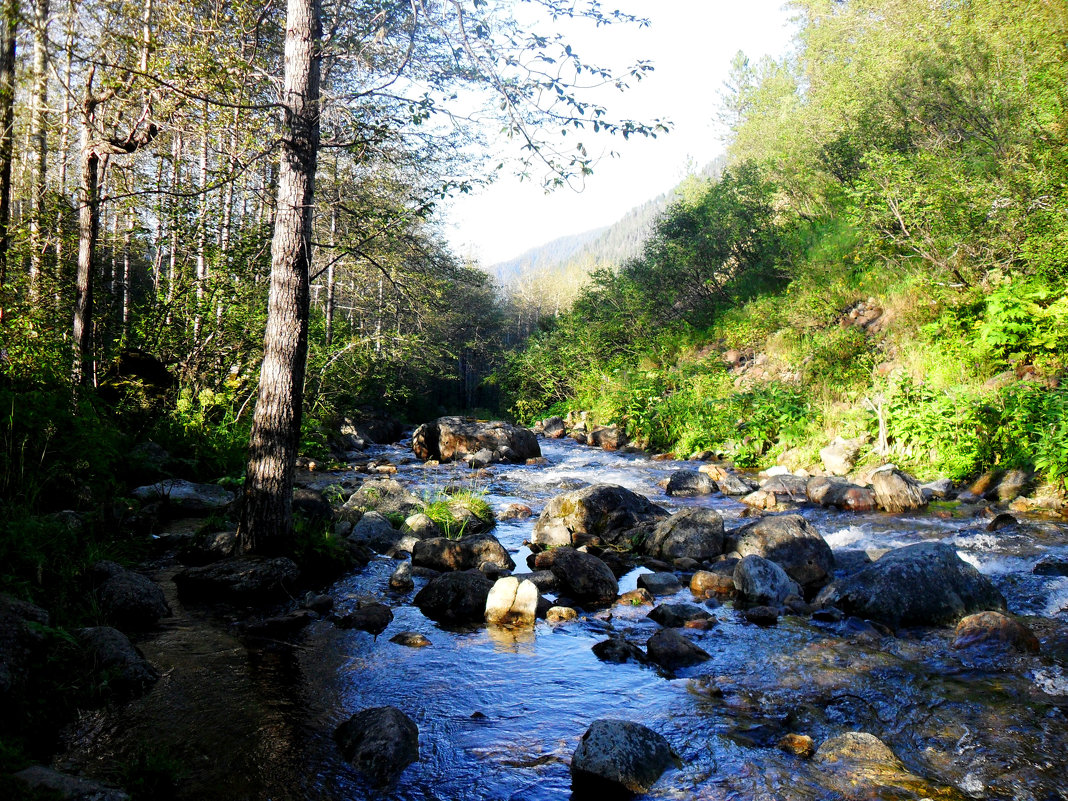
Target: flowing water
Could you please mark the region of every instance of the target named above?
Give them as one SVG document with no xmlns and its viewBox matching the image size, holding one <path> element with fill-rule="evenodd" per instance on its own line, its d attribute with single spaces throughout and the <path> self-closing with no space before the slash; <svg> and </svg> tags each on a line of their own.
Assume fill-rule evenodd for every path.
<svg viewBox="0 0 1068 801">
<path fill-rule="evenodd" d="M 182 798 L 199 799 L 517 799 L 536 801 L 570 797 L 569 756 L 592 719 L 611 717 L 640 721 L 665 735 L 681 757 L 681 768 L 664 775 L 649 797 L 679 799 L 971 798 L 1068 799 L 1068 578 L 1035 576 L 1030 569 L 1044 554 L 1068 555 L 1068 524 L 1031 521 L 991 534 L 982 521 L 947 514 L 855 515 L 808 509 L 805 513 L 834 548 L 887 548 L 923 540 L 944 540 L 999 585 L 1014 613 L 1025 616 L 1044 644 L 1041 656 L 980 656 L 950 649 L 951 629 L 891 637 L 855 619 L 832 625 L 788 616 L 769 629 L 748 625 L 729 605 L 713 610 L 718 626 L 686 634 L 712 655 L 708 662 L 670 675 L 635 664 L 604 664 L 590 650 L 611 631 L 640 644 L 658 628 L 644 617 L 649 607 L 619 607 L 555 626 L 540 621 L 532 633 L 482 628 L 460 631 L 442 629 L 411 606 L 411 596 L 386 591 L 395 562 L 382 556 L 330 588 L 340 613 L 370 595 L 392 606 L 396 619 L 379 638 L 318 620 L 291 642 L 247 638 L 217 613 L 184 608 L 172 592 L 173 567 L 162 566 L 159 577 L 177 614 L 138 645 L 165 675 L 148 695 L 123 707 L 87 714 L 72 731 L 64 765 L 114 779 L 114 764 L 165 753 L 180 769 Z M 496 466 L 489 478 L 474 480 L 495 509 L 521 502 L 538 512 L 551 496 L 586 483 L 619 483 L 671 508 L 703 504 L 719 509 L 729 528 L 737 525 L 744 507 L 722 496 L 669 499 L 656 483 L 681 466 L 549 440 L 542 444 L 549 466 Z M 360 709 L 388 704 L 406 710 L 420 729 L 420 757 L 388 791 L 374 791 L 341 759 L 331 737 L 334 727 Z M 776 742 L 791 731 L 822 740 L 853 729 L 870 732 L 889 744 L 911 774 L 891 775 L 880 790 L 858 789 L 852 779 L 778 750 Z M 418 492 L 472 482 L 470 470 L 406 464 L 396 476 Z M 495 533 L 523 571 L 533 519 L 500 523 Z M 389 642 L 392 633 L 419 631 L 432 641 L 431 648 L 411 648 Z M 386 448 L 380 453 L 402 463 L 408 452 Z M 640 568 L 622 579 L 620 591 L 633 588 Z M 662 601 L 693 601 L 687 590 Z"/>
</svg>

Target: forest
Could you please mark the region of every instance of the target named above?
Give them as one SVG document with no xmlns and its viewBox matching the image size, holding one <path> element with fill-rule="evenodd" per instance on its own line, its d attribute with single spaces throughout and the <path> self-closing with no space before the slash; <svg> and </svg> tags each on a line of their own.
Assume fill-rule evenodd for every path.
<svg viewBox="0 0 1068 801">
<path fill-rule="evenodd" d="M 131 497 L 131 488 L 166 478 L 216 485 L 238 500 L 205 525 L 234 529 L 234 553 L 292 560 L 322 588 L 370 559 L 314 514 L 293 483 L 300 469 L 343 470 L 346 437 L 385 418 L 413 427 L 448 414 L 534 425 L 557 416 L 618 430 L 635 453 L 719 461 L 741 470 L 819 471 L 821 450 L 836 437 L 866 443 L 859 469 L 891 463 L 925 481 L 948 479 L 962 487 L 1016 469 L 1034 488 L 1021 511 L 1064 514 L 1068 474 L 1068 8 L 1056 0 L 791 0 L 796 34 L 788 54 L 754 61 L 739 51 L 719 96 L 694 95 L 727 134 L 725 156 L 588 243 L 554 242 L 571 261 L 505 264 L 498 285 L 485 267 L 451 253 L 440 224 L 443 207 L 510 168 L 562 190 L 596 171 L 583 138 L 671 135 L 667 121 L 616 119 L 589 87 L 633 85 L 654 67 L 637 56 L 622 69 L 584 62 L 557 29 L 557 22 L 643 26 L 643 19 L 593 3 L 541 0 L 190 2 L 159 0 L 2 0 L 0 24 L 0 652 L 13 642 L 4 616 L 19 603 L 46 609 L 47 620 L 29 626 L 50 656 L 24 687 L 0 663 L 0 795 L 17 792 L 7 775 L 55 754 L 57 733 L 85 708 L 112 704 L 108 680 L 78 670 L 77 632 L 106 618 L 91 591 L 102 563 L 137 567 L 158 556 L 160 511 Z M 185 767 L 147 750 L 112 776 L 137 798 L 172 797 Z M 478 515 L 489 509 L 478 477 L 461 491 L 426 490 L 418 504 L 451 539 L 459 496 Z M 491 129 L 519 145 L 519 162 L 506 165 L 485 142 Z M 411 522 L 394 509 L 385 515 L 395 528 Z"/>
</svg>

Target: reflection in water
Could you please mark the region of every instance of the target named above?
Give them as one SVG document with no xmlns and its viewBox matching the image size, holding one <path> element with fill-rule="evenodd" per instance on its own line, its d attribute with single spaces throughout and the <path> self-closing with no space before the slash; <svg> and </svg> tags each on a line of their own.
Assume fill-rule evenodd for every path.
<svg viewBox="0 0 1068 801">
<path fill-rule="evenodd" d="M 1068 556 L 1068 526 L 1043 522 L 991 536 L 972 518 L 924 516 L 847 515 L 821 510 L 804 511 L 835 548 L 880 549 L 936 538 L 948 542 L 995 581 L 1016 613 L 1046 616 L 1029 621 L 1043 641 L 1044 655 L 988 658 L 951 650 L 951 629 L 892 638 L 859 621 L 829 624 L 788 617 L 768 630 L 746 624 L 730 607 L 711 610 L 719 624 L 708 631 L 686 631 L 712 658 L 673 677 L 636 664 L 603 664 L 590 647 L 612 633 L 642 645 L 657 628 L 642 608 L 620 608 L 553 627 L 540 621 L 533 631 L 491 627 L 453 632 L 439 627 L 410 605 L 412 596 L 386 592 L 394 561 L 381 558 L 331 588 L 335 598 L 374 596 L 392 607 L 396 619 L 379 638 L 317 621 L 293 644 L 241 639 L 224 620 L 189 612 L 172 596 L 176 617 L 139 644 L 165 676 L 148 696 L 118 709 L 85 718 L 66 757 L 75 766 L 98 775 L 147 746 L 179 758 L 184 770 L 183 799 L 364 799 L 373 793 L 340 757 L 331 738 L 335 726 L 359 709 L 391 703 L 405 711 L 420 726 L 420 757 L 381 798 L 413 801 L 436 799 L 553 801 L 570 796 L 569 761 L 579 738 L 594 718 L 615 717 L 639 721 L 665 734 L 682 757 L 683 766 L 660 780 L 651 797 L 685 799 L 821 799 L 850 796 L 857 776 L 842 776 L 777 749 L 785 733 L 809 734 L 817 744 L 844 731 L 865 730 L 883 739 L 903 761 L 905 772 L 891 778 L 898 786 L 865 797 L 957 797 L 1039 799 L 1064 797 L 1064 755 L 1067 751 L 1068 637 L 1063 633 L 1068 579 L 1033 575 L 1030 568 L 1045 554 Z M 495 509 L 519 501 L 538 511 L 565 484 L 612 482 L 643 492 L 666 507 L 711 506 L 723 513 L 728 529 L 738 525 L 742 505 L 725 497 L 668 499 L 656 484 L 680 466 L 582 448 L 567 442 L 545 442 L 549 467 L 499 466 L 482 486 Z M 417 488 L 473 484 L 467 468 L 406 466 L 397 475 Z M 523 570 L 532 520 L 503 522 L 495 532 Z M 399 631 L 418 631 L 432 646 L 412 649 L 389 641 Z M 686 590 L 660 601 L 693 601 Z M 638 570 L 622 580 L 621 589 L 633 588 Z M 163 572 L 160 583 L 171 593 L 170 573 Z"/>
</svg>

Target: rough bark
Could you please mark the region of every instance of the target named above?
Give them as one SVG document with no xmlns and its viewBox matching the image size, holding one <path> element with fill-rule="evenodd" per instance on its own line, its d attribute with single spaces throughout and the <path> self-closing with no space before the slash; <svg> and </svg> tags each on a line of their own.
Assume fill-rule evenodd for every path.
<svg viewBox="0 0 1068 801">
<path fill-rule="evenodd" d="M 269 553 L 286 550 L 292 535 L 292 482 L 300 432 L 307 348 L 309 309 L 309 279 L 314 188 L 319 142 L 319 82 L 321 25 L 319 0 L 288 0 L 287 12 L 285 73 L 283 95 L 285 119 L 272 248 L 272 266 L 264 357 L 250 442 L 250 452 L 238 533 L 242 550 Z"/>
<path fill-rule="evenodd" d="M 92 271 L 99 226 L 99 177 L 100 157 L 91 146 L 88 123 L 83 131 L 81 183 L 79 189 L 79 247 L 75 286 L 75 302 L 73 322 L 73 382 L 75 387 L 92 384 L 92 326 L 93 300 Z"/>
<path fill-rule="evenodd" d="M 49 19 L 49 0 L 34 0 L 34 14 L 33 97 L 30 129 L 33 140 L 33 169 L 30 226 L 30 299 L 36 301 L 38 284 L 42 270 L 45 246 L 42 225 L 47 169 L 47 135 L 46 122 L 48 81 L 47 68 L 47 30 Z"/>
<path fill-rule="evenodd" d="M 17 0 L 4 0 L 0 5 L 0 290 L 6 284 L 8 260 L 10 246 L 11 186 L 13 152 L 13 126 L 15 93 L 16 39 L 19 10 Z M 3 308 L 0 304 L 0 320 L 3 320 Z"/>
</svg>

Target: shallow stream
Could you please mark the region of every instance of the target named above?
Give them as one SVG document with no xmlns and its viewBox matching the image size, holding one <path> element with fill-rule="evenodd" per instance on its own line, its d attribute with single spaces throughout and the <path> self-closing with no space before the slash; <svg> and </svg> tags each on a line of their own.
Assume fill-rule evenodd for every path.
<svg viewBox="0 0 1068 801">
<path fill-rule="evenodd" d="M 396 619 L 379 637 L 317 621 L 291 642 L 247 638 L 218 614 L 183 607 L 173 592 L 173 566 L 162 565 L 159 575 L 176 615 L 138 644 L 164 676 L 148 695 L 123 707 L 86 714 L 72 732 L 64 765 L 113 779 L 115 764 L 164 753 L 181 774 L 180 798 L 193 799 L 504 799 L 537 801 L 570 797 L 569 756 L 592 720 L 608 716 L 641 722 L 664 734 L 681 756 L 682 767 L 665 775 L 648 797 L 680 799 L 953 798 L 1068 799 L 1068 578 L 1032 575 L 1031 568 L 1045 554 L 1068 556 L 1068 524 L 1030 521 L 989 534 L 982 519 L 956 517 L 948 510 L 911 515 L 848 514 L 812 509 L 804 512 L 834 548 L 888 548 L 922 540 L 944 540 L 993 580 L 1043 642 L 1040 656 L 982 656 L 951 650 L 952 629 L 888 635 L 855 619 L 832 625 L 787 616 L 771 629 L 749 625 L 728 605 L 713 610 L 718 626 L 685 633 L 713 656 L 708 662 L 670 675 L 635 664 L 605 664 L 590 649 L 612 631 L 642 645 L 658 626 L 645 618 L 650 607 L 619 607 L 522 634 L 502 629 L 443 630 L 411 605 L 412 594 L 391 595 L 386 582 L 397 563 L 382 556 L 330 588 L 340 613 L 368 595 L 392 606 Z M 704 504 L 720 510 L 729 529 L 738 525 L 744 507 L 720 495 L 694 499 L 669 499 L 656 483 L 683 465 L 581 447 L 569 441 L 544 441 L 548 466 L 494 466 L 490 477 L 473 481 L 495 509 L 522 502 L 538 513 L 550 497 L 586 483 L 620 483 L 668 508 Z M 360 709 L 388 704 L 407 712 L 420 728 L 420 757 L 387 792 L 372 791 L 341 758 L 331 737 L 335 726 Z M 872 790 L 775 747 L 786 732 L 810 735 L 816 743 L 854 729 L 870 732 L 888 743 L 915 779 Z M 472 486 L 471 470 L 402 463 L 411 453 L 395 448 L 378 453 L 402 465 L 397 477 L 419 493 L 455 483 Z M 495 532 L 523 571 L 533 519 L 500 523 Z M 389 642 L 390 635 L 405 630 L 421 632 L 433 643 L 416 649 Z M 622 579 L 620 591 L 634 588 L 640 568 Z M 694 600 L 686 590 L 657 602 Z"/>
</svg>

